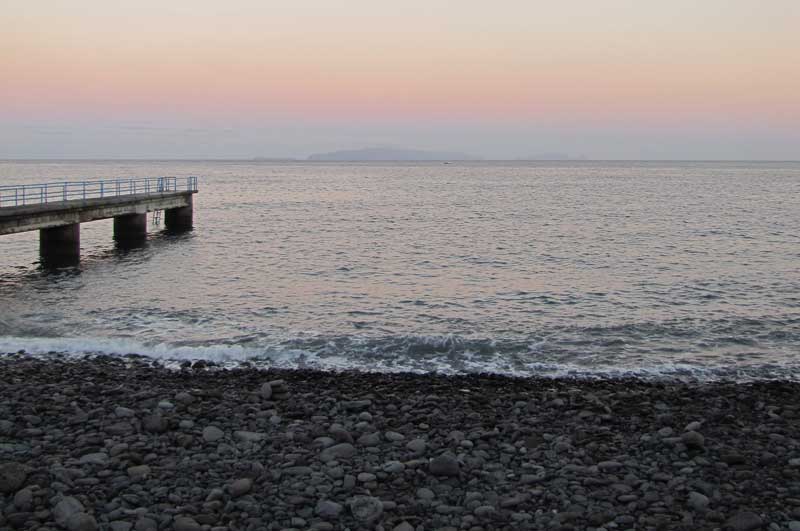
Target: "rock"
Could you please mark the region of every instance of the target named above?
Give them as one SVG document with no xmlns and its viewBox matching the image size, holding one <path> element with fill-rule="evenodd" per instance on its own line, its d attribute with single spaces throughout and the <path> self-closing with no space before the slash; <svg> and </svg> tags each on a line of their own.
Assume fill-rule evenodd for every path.
<svg viewBox="0 0 800 531">
<path fill-rule="evenodd" d="M 151 471 L 150 466 L 146 465 L 139 465 L 137 466 L 129 467 L 127 470 L 128 475 L 132 480 L 137 481 L 145 479 L 150 475 Z"/>
<path fill-rule="evenodd" d="M 320 460 L 324 462 L 328 462 L 333 460 L 348 459 L 354 456 L 356 452 L 355 447 L 349 443 L 340 443 L 324 449 L 320 454 Z"/>
<path fill-rule="evenodd" d="M 56 523 L 65 528 L 69 519 L 69 518 L 76 514 L 83 513 L 85 510 L 83 505 L 74 497 L 63 497 L 55 506 L 52 513 Z"/>
<path fill-rule="evenodd" d="M 421 455 L 425 453 L 427 449 L 427 444 L 424 440 L 420 439 L 413 439 L 406 444 L 406 448 L 410 451 L 417 455 Z"/>
<path fill-rule="evenodd" d="M 251 479 L 247 478 L 243 478 L 235 481 L 230 485 L 230 492 L 232 497 L 237 498 L 246 494 L 250 492 L 252 488 L 253 483 Z"/>
<path fill-rule="evenodd" d="M 338 424 L 334 424 L 329 428 L 329 432 L 336 442 L 342 442 L 353 443 L 354 441 L 352 435 L 342 426 Z"/>
<path fill-rule="evenodd" d="M 350 500 L 349 505 L 353 517 L 358 521 L 364 523 L 371 523 L 376 521 L 383 515 L 383 505 L 379 499 L 377 498 L 366 496 L 358 496 Z"/>
<path fill-rule="evenodd" d="M 392 531 L 415 531 L 415 529 L 412 525 L 405 521 L 402 522 L 394 527 Z"/>
<path fill-rule="evenodd" d="M 114 413 L 116 417 L 123 418 L 130 418 L 135 417 L 135 410 L 120 406 L 115 408 Z"/>
<path fill-rule="evenodd" d="M 393 442 L 397 442 L 405 440 L 405 436 L 397 432 L 392 431 L 388 431 L 385 433 L 385 437 L 388 441 Z"/>
<path fill-rule="evenodd" d="M 246 431 L 234 431 L 234 438 L 238 441 L 244 443 L 254 443 L 262 441 L 266 438 L 266 434 L 262 433 Z"/>
<path fill-rule="evenodd" d="M 173 403 L 165 400 L 163 400 L 158 403 L 157 407 L 161 409 L 167 410 L 171 410 L 175 407 Z"/>
<path fill-rule="evenodd" d="M 754 531 L 762 528 L 763 522 L 761 518 L 755 513 L 749 511 L 745 511 L 737 514 L 728 519 L 725 524 L 726 528 L 732 531 Z"/>
<path fill-rule="evenodd" d="M 364 472 L 357 474 L 357 480 L 360 482 L 365 483 L 374 481 L 377 479 L 375 474 Z"/>
<path fill-rule="evenodd" d="M 98 452 L 86 454 L 80 457 L 79 462 L 81 464 L 89 464 L 101 466 L 104 466 L 108 464 L 109 458 L 108 454 L 104 452 Z"/>
<path fill-rule="evenodd" d="M 348 411 L 361 411 L 367 409 L 371 406 L 372 402 L 371 400 L 358 400 L 354 401 L 345 401 L 341 402 L 341 406 Z"/>
<path fill-rule="evenodd" d="M 429 464 L 429 469 L 430 473 L 436 476 L 458 476 L 460 473 L 460 465 L 456 458 L 450 452 L 446 452 L 432 459 Z"/>
<path fill-rule="evenodd" d="M 599 469 L 605 472 L 617 470 L 623 467 L 622 463 L 615 461 L 602 461 L 597 464 Z"/>
<path fill-rule="evenodd" d="M 166 432 L 168 430 L 169 426 L 168 420 L 159 414 L 146 415 L 142 420 L 142 426 L 144 431 L 157 434 Z"/>
<path fill-rule="evenodd" d="M 113 521 L 109 523 L 109 531 L 129 531 L 132 529 L 133 525 L 129 522 L 119 520 L 117 521 Z"/>
<path fill-rule="evenodd" d="M 13 501 L 15 507 L 21 511 L 28 511 L 32 509 L 33 505 L 33 491 L 29 488 L 25 488 L 18 491 L 15 495 Z"/>
<path fill-rule="evenodd" d="M 343 509 L 343 506 L 335 502 L 328 500 L 322 500 L 317 503 L 315 510 L 316 514 L 322 518 L 335 518 L 339 516 Z"/>
<path fill-rule="evenodd" d="M 703 511 L 707 509 L 710 502 L 708 497 L 698 492 L 694 491 L 689 493 L 688 502 L 689 506 L 693 508 L 696 511 Z"/>
<path fill-rule="evenodd" d="M 689 431 L 681 434 L 681 440 L 688 448 L 697 449 L 703 449 L 705 440 L 701 434 L 695 431 Z"/>
<path fill-rule="evenodd" d="M 15 492 L 21 488 L 24 484 L 28 474 L 28 468 L 21 464 L 16 462 L 11 462 L 0 465 L 0 493 L 9 494 Z"/>
<path fill-rule="evenodd" d="M 173 527 L 174 531 L 201 531 L 201 527 L 199 523 L 193 518 L 189 517 L 176 517 L 174 520 L 174 525 Z"/>
<path fill-rule="evenodd" d="M 66 528 L 70 531 L 98 531 L 98 525 L 94 517 L 84 512 L 79 512 L 71 515 L 66 522 Z"/>
<path fill-rule="evenodd" d="M 135 531 L 157 531 L 158 525 L 156 521 L 150 518 L 144 517 L 140 517 L 137 521 L 135 525 Z"/>
<path fill-rule="evenodd" d="M 224 437 L 224 432 L 215 426 L 208 426 L 203 429 L 202 437 L 205 441 L 209 443 L 216 442 Z"/>
<path fill-rule="evenodd" d="M 180 392 L 175 395 L 175 400 L 180 403 L 184 405 L 189 405 L 195 401 L 194 397 L 188 392 Z"/>
<path fill-rule="evenodd" d="M 357 442 L 361 445 L 366 446 L 376 446 L 380 444 L 381 440 L 380 433 L 378 432 L 372 432 L 374 433 L 365 434 L 358 438 Z"/>
<path fill-rule="evenodd" d="M 405 466 L 402 462 L 398 461 L 388 461 L 382 465 L 381 469 L 385 472 L 393 474 L 401 473 L 405 470 Z"/>
<path fill-rule="evenodd" d="M 790 521 L 788 524 L 789 531 L 800 531 L 800 521 Z"/>
<path fill-rule="evenodd" d="M 273 392 L 271 384 L 268 382 L 262 384 L 259 390 L 259 394 L 261 398 L 265 400 L 269 400 L 272 398 Z"/>
</svg>

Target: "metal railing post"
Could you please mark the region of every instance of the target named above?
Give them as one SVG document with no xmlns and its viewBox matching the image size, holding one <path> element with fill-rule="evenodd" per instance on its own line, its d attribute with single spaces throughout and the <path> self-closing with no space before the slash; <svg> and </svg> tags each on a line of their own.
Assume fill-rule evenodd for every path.
<svg viewBox="0 0 800 531">
<path fill-rule="evenodd" d="M 63 201 L 66 201 L 67 199 L 67 185 L 66 181 L 63 185 Z"/>
</svg>

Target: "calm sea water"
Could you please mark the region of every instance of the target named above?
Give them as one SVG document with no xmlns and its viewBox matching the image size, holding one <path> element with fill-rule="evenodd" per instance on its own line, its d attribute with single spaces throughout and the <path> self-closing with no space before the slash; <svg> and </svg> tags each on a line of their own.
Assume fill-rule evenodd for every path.
<svg viewBox="0 0 800 531">
<path fill-rule="evenodd" d="M 125 251 L 114 247 L 110 220 L 82 224 L 82 264 L 77 268 L 48 273 L 38 268 L 38 234 L 30 233 L 0 237 L 0 351 L 141 354 L 169 360 L 199 359 L 289 367 L 352 368 L 389 371 L 487 371 L 511 374 L 648 374 L 710 378 L 800 378 L 800 163 L 430 163 L 100 162 L 0 162 L 0 184 L 138 176 L 200 176 L 193 233 L 170 237 L 153 225 L 144 248 Z"/>
</svg>

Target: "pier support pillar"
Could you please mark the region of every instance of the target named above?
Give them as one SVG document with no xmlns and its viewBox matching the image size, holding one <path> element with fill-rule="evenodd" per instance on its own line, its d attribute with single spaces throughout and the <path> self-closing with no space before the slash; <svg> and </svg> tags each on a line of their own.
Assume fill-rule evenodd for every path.
<svg viewBox="0 0 800 531">
<path fill-rule="evenodd" d="M 188 198 L 188 205 L 184 207 L 174 208 L 165 210 L 164 215 L 165 228 L 169 231 L 182 231 L 191 230 L 193 225 L 193 203 L 191 194 Z"/>
<path fill-rule="evenodd" d="M 79 263 L 80 259 L 80 223 L 72 224 L 40 230 L 40 257 L 42 265 L 46 267 L 61 267 L 75 265 Z"/>
<path fill-rule="evenodd" d="M 147 213 L 129 214 L 114 217 L 113 228 L 114 226 L 114 239 L 118 244 L 129 245 L 134 245 L 142 243 L 146 239 L 147 229 Z"/>
</svg>

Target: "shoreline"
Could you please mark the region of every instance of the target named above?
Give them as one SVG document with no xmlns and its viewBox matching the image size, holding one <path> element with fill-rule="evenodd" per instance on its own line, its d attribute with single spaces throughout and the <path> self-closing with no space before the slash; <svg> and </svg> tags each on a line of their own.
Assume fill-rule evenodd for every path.
<svg viewBox="0 0 800 531">
<path fill-rule="evenodd" d="M 427 530 L 448 529 L 800 529 L 800 382 L 777 381 L 745 383 L 514 377 L 486 374 L 450 375 L 246 368 L 209 370 L 201 368 L 166 369 L 137 358 L 47 360 L 26 356 L 0 356 L 0 528 L 149 530 L 348 529 Z"/>
</svg>

